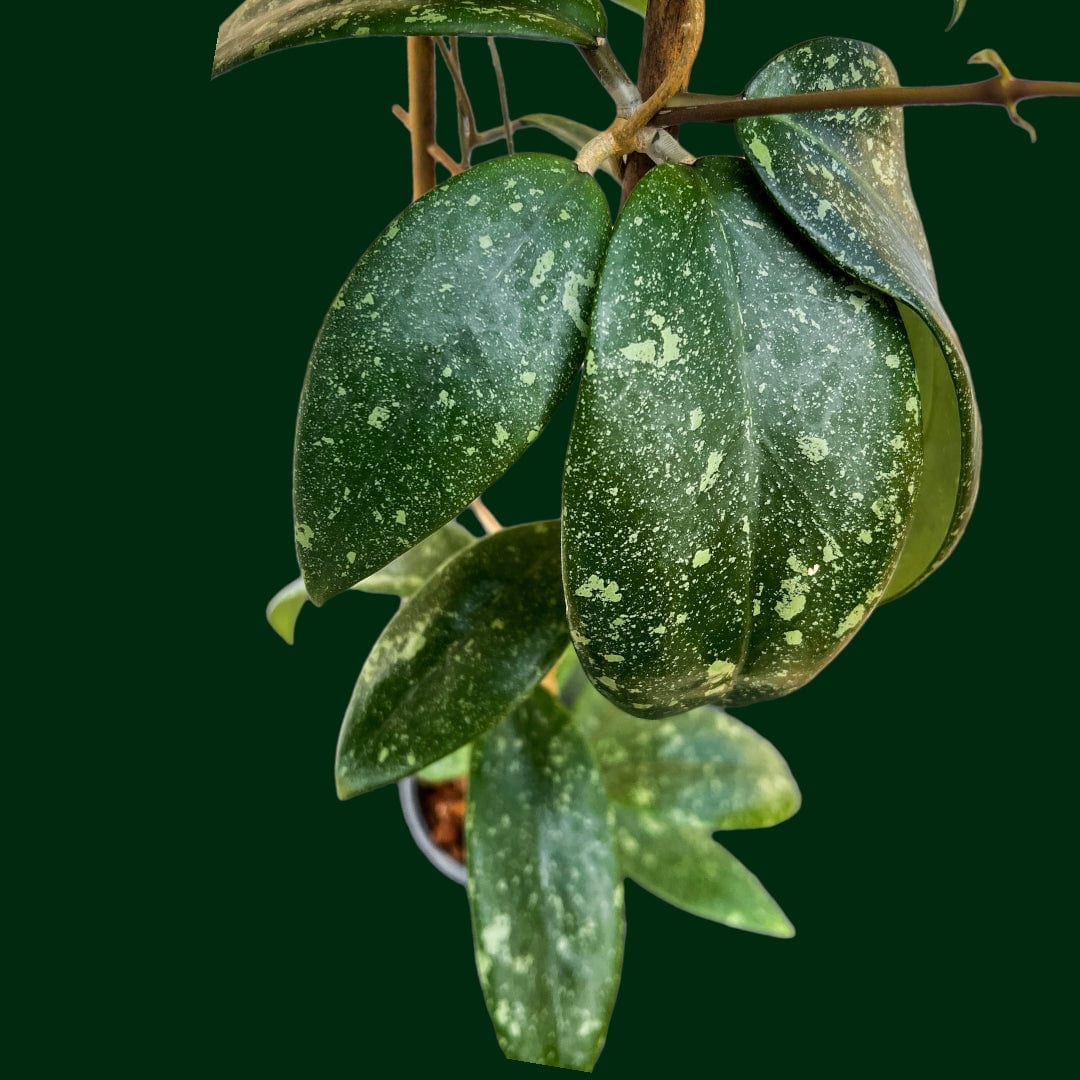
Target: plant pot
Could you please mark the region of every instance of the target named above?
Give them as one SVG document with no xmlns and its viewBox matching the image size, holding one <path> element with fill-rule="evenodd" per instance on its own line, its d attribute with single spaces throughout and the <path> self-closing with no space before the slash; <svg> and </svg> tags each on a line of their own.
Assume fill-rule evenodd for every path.
<svg viewBox="0 0 1080 1080">
<path fill-rule="evenodd" d="M 421 809 L 418 783 L 415 777 L 408 777 L 398 782 L 399 797 L 404 818 L 413 839 L 418 847 L 430 862 L 447 877 L 463 886 L 467 880 L 466 867 L 437 845 L 432 839 Z"/>
</svg>

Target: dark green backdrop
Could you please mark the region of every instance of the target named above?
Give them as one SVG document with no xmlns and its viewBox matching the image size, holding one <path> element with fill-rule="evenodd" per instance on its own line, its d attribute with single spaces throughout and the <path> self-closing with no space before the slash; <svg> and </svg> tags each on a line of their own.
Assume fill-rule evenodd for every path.
<svg viewBox="0 0 1080 1080">
<path fill-rule="evenodd" d="M 127 511 L 96 554 L 98 617 L 73 619 L 66 601 L 46 610 L 42 642 L 74 653 L 96 687 L 75 723 L 95 717 L 95 774 L 37 788 L 33 813 L 61 827 L 73 875 L 48 903 L 78 949 L 39 953 L 40 1010 L 88 1032 L 72 1047 L 48 1043 L 43 1061 L 70 1051 L 125 1075 L 374 1076 L 430 1068 L 475 1078 L 522 1072 L 500 1058 L 474 974 L 464 893 L 427 866 L 407 836 L 392 788 L 339 805 L 330 778 L 337 727 L 357 670 L 394 603 L 354 594 L 303 615 L 291 650 L 262 621 L 265 600 L 295 573 L 289 508 L 293 415 L 309 347 L 328 303 L 358 255 L 409 196 L 407 137 L 388 109 L 405 98 L 401 40 L 350 41 L 273 55 L 209 83 L 215 31 L 232 0 L 174 6 L 152 5 L 125 29 L 133 55 L 100 64 L 113 112 L 100 142 L 89 116 L 79 139 L 98 148 L 78 165 L 100 190 L 100 252 L 127 265 L 87 286 L 108 298 L 93 345 L 108 369 L 109 399 L 89 410 L 108 457 L 97 481 Z M 1075 713 L 1066 688 L 1076 670 L 1077 243 L 1075 150 L 1080 102 L 1031 102 L 1023 110 L 1041 131 L 1036 147 L 996 109 L 919 109 L 908 114 L 910 164 L 945 299 L 970 358 L 987 430 L 983 490 L 969 532 L 951 561 L 916 593 L 880 611 L 831 668 L 793 697 L 741 711 L 785 753 L 805 793 L 802 813 L 776 830 L 731 835 L 730 847 L 758 873 L 799 928 L 793 942 L 755 938 L 690 918 L 630 886 L 624 983 L 598 1073 L 611 1077 L 659 1072 L 779 1076 L 805 1067 L 823 1075 L 981 1074 L 995 1066 L 1043 1077 L 1060 1042 L 1053 976 L 1072 948 Z M 823 32 L 865 38 L 885 48 L 908 83 L 961 81 L 989 73 L 963 66 L 970 53 L 991 45 L 1023 76 L 1077 79 L 1075 9 L 1040 3 L 1007 15 L 1003 4 L 974 0 L 955 31 L 943 35 L 949 0 L 713 3 L 693 88 L 732 93 L 780 48 Z M 603 127 L 610 106 L 569 47 L 512 42 L 503 45 L 513 112 L 564 111 Z M 557 514 L 565 407 L 556 425 L 493 490 L 488 504 L 506 523 Z M 483 125 L 496 122 L 484 45 L 465 43 Z M 639 20 L 612 9 L 615 50 L 632 66 Z M 728 128 L 686 130 L 691 150 L 734 152 Z M 54 673 L 38 684 L 42 701 L 70 700 Z M 558 149 L 531 133 L 521 147 Z"/>
</svg>

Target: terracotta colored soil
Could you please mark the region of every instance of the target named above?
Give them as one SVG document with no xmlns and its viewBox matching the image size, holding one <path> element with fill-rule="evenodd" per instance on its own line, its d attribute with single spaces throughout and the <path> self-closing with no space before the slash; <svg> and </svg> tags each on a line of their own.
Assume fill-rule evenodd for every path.
<svg viewBox="0 0 1080 1080">
<path fill-rule="evenodd" d="M 421 811 L 433 842 L 458 862 L 465 863 L 464 840 L 465 799 L 468 779 L 460 777 L 447 782 L 433 785 L 419 783 L 418 789 Z"/>
</svg>

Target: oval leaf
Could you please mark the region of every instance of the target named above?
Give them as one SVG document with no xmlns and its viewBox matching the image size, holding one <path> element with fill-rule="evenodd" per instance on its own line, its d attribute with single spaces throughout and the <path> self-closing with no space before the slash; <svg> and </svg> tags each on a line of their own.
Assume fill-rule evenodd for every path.
<svg viewBox="0 0 1080 1080">
<path fill-rule="evenodd" d="M 617 813 L 616 834 L 620 864 L 624 873 L 656 896 L 690 913 L 738 929 L 785 938 L 794 936 L 794 927 L 755 875 L 706 833 L 694 827 L 679 824 L 656 815 L 619 809 Z"/>
<path fill-rule="evenodd" d="M 609 210 L 598 184 L 565 159 L 532 153 L 489 161 L 429 192 L 398 217 L 360 260 L 330 311 L 315 344 L 300 405 L 294 483 L 298 560 L 310 595 L 319 604 L 377 570 L 465 508 L 524 452 L 565 394 L 583 355 L 595 275 L 609 235 Z"/>
<path fill-rule="evenodd" d="M 246 0 L 220 26 L 212 73 L 216 75 L 277 49 L 344 38 L 380 35 L 456 35 L 505 36 L 555 41 L 591 46 L 606 33 L 606 17 L 599 0 L 501 0 L 498 5 L 481 5 L 469 0 L 429 0 L 421 5 L 409 0 Z"/>
<path fill-rule="evenodd" d="M 981 427 L 968 368 L 960 343 L 940 300 L 925 234 L 912 194 L 904 152 L 903 109 L 859 108 L 740 119 L 736 125 L 738 136 L 761 180 L 786 214 L 826 256 L 864 282 L 879 289 L 913 309 L 929 327 L 933 335 L 917 334 L 920 391 L 923 398 L 924 451 L 929 482 L 921 487 L 908 543 L 885 599 L 891 599 L 915 586 L 945 560 L 967 525 L 977 491 L 981 452 Z M 870 44 L 841 38 L 820 38 L 786 50 L 764 67 L 747 87 L 746 96 L 753 98 L 851 87 L 900 85 L 890 58 Z"/>
<path fill-rule="evenodd" d="M 602 1048 L 619 981 L 624 933 L 622 884 L 612 841 L 608 803 L 588 747 L 563 708 L 545 690 L 538 690 L 477 744 L 473 750 L 466 829 L 468 884 L 477 966 L 485 998 L 503 1051 L 511 1059 L 588 1071 Z"/>
<path fill-rule="evenodd" d="M 568 639 L 558 575 L 559 523 L 538 522 L 501 531 L 474 544 L 444 566 L 395 615 L 374 646 L 360 674 L 340 734 L 335 771 L 339 797 L 348 798 L 395 781 L 447 756 L 494 725 L 527 695 L 557 659 Z"/>
<path fill-rule="evenodd" d="M 413 595 L 442 564 L 475 540 L 466 528 L 455 522 L 450 522 L 381 570 L 352 586 L 354 590 L 371 593 L 396 595 L 403 598 Z M 293 644 L 296 622 L 303 607 L 310 599 L 302 579 L 298 579 L 283 587 L 269 602 L 266 613 L 268 622 L 287 644 Z"/>
<path fill-rule="evenodd" d="M 609 798 L 621 806 L 662 814 L 673 823 L 691 825 L 708 831 L 767 827 L 788 819 L 800 808 L 801 794 L 785 761 L 773 745 L 749 727 L 717 708 L 703 707 L 659 723 L 627 715 L 589 686 L 580 689 L 571 711 L 593 748 Z"/>
<path fill-rule="evenodd" d="M 836 271 L 786 227 L 742 159 L 711 158 L 692 166 L 664 165 L 649 172 L 623 208 L 606 258 L 592 325 L 591 349 L 573 426 L 564 485 L 564 578 L 572 636 L 588 676 L 619 707 L 644 717 L 668 715 L 705 703 L 747 703 L 785 694 L 811 679 L 859 627 L 890 580 L 906 529 L 921 462 L 919 403 L 914 364 L 895 304 Z"/>
</svg>

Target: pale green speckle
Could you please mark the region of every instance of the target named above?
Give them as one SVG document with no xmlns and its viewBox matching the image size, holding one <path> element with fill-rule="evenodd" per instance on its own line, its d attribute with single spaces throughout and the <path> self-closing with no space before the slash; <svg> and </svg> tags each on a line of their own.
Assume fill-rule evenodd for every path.
<svg viewBox="0 0 1080 1080">
<path fill-rule="evenodd" d="M 698 488 L 699 493 L 703 493 L 711 489 L 715 484 L 717 479 L 722 458 L 720 452 L 712 451 L 708 456 L 705 470 L 700 478 Z"/>
<path fill-rule="evenodd" d="M 766 171 L 771 178 L 775 176 L 772 167 L 772 162 L 771 153 L 768 147 L 759 137 L 755 137 L 749 145 L 750 151 Z"/>
<path fill-rule="evenodd" d="M 532 386 L 536 380 L 536 371 L 525 371 L 519 374 L 520 381 L 526 386 Z"/>
<path fill-rule="evenodd" d="M 892 369 L 897 369 L 900 365 L 900 357 L 895 354 L 887 354 L 885 358 L 885 362 L 888 367 Z"/>
<path fill-rule="evenodd" d="M 703 549 L 698 549 L 695 553 L 692 560 L 692 564 L 695 568 L 700 567 L 708 563 L 712 557 L 712 553 L 710 549 L 705 548 Z"/>
<path fill-rule="evenodd" d="M 481 201 L 480 197 L 474 193 L 467 201 L 467 205 L 471 207 L 478 205 Z"/>
<path fill-rule="evenodd" d="M 735 672 L 735 665 L 728 661 L 724 660 L 716 660 L 709 665 L 708 670 L 708 675 L 710 680 L 729 681 Z"/>
<path fill-rule="evenodd" d="M 406 525 L 406 512 L 400 509 L 395 512 L 395 520 L 397 524 L 402 525 Z"/>
<path fill-rule="evenodd" d="M 520 212 L 524 208 L 523 203 L 519 202 L 514 202 L 509 204 L 510 210 L 516 213 Z"/>
<path fill-rule="evenodd" d="M 375 406 L 372 410 L 367 420 L 368 424 L 376 429 L 383 430 L 385 421 L 390 418 L 391 414 L 389 410 L 382 406 Z"/>
<path fill-rule="evenodd" d="M 553 269 L 555 257 L 553 250 L 546 250 L 537 259 L 533 270 L 529 280 L 532 287 L 537 288 L 543 284 L 548 274 Z"/>
<path fill-rule="evenodd" d="M 493 243 L 492 239 L 490 235 L 483 235 L 479 237 L 478 243 L 482 250 L 487 250 L 492 247 Z"/>
<path fill-rule="evenodd" d="M 497 423 L 495 428 L 496 436 L 492 441 L 494 445 L 500 445 L 508 441 L 510 437 L 510 433 L 501 423 Z"/>
<path fill-rule="evenodd" d="M 301 523 L 296 525 L 295 530 L 295 538 L 300 547 L 306 550 L 310 547 L 310 544 L 315 535 L 314 530 L 306 524 Z"/>
<path fill-rule="evenodd" d="M 350 565 L 354 563 L 358 554 L 354 551 L 348 551 L 346 554 L 346 559 Z"/>
<path fill-rule="evenodd" d="M 830 449 L 826 440 L 820 437 L 801 432 L 796 441 L 800 452 L 811 462 L 819 462 L 829 455 Z"/>
<path fill-rule="evenodd" d="M 840 638 L 850 631 L 857 627 L 861 621 L 865 613 L 865 605 L 859 604 L 839 623 L 834 636 Z"/>
<path fill-rule="evenodd" d="M 862 530 L 858 535 L 858 539 L 863 543 L 868 545 L 872 543 L 873 539 L 872 534 L 867 530 Z"/>
<path fill-rule="evenodd" d="M 619 352 L 630 361 L 654 364 L 656 359 L 656 344 L 651 338 L 622 347 Z"/>
<path fill-rule="evenodd" d="M 604 654 L 604 660 L 611 663 L 621 663 L 625 660 L 624 656 L 617 654 Z"/>
<path fill-rule="evenodd" d="M 702 409 L 698 408 L 694 408 L 690 414 L 690 426 L 689 430 L 694 431 L 700 429 L 704 416 Z"/>
<path fill-rule="evenodd" d="M 784 633 L 786 643 L 790 645 L 798 645 L 802 643 L 803 636 L 801 630 L 791 630 Z"/>
<path fill-rule="evenodd" d="M 575 589 L 575 595 L 582 597 L 599 599 L 605 602 L 619 602 L 623 598 L 616 581 L 606 582 L 597 575 L 590 575 L 587 581 Z"/>
</svg>

